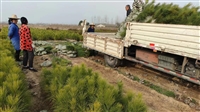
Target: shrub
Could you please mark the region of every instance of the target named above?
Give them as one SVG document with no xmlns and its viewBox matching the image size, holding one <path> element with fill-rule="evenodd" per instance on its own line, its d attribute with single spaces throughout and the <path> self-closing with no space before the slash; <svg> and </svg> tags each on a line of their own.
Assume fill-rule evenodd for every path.
<svg viewBox="0 0 200 112">
<path fill-rule="evenodd" d="M 51 53 L 53 48 L 52 46 L 45 46 L 44 48 L 47 53 Z"/>
<path fill-rule="evenodd" d="M 91 69 L 87 69 L 84 65 L 71 67 L 66 67 L 68 68 L 58 65 L 57 65 L 51 70 L 44 69 L 42 75 L 42 80 L 46 83 L 43 83 L 42 87 L 47 91 L 45 92 L 50 93 L 50 97 L 54 105 L 54 111 L 57 112 L 112 112 L 143 112 L 147 111 L 147 108 L 141 98 L 143 96 L 131 93 L 125 94 L 123 92 L 122 86 L 123 87 L 122 83 L 118 83 L 118 87 L 116 88 L 110 85 L 100 78 L 98 74 L 93 72 Z"/>
<path fill-rule="evenodd" d="M 79 41 L 81 41 L 83 37 L 81 37 L 83 36 L 77 33 L 77 32 L 65 30 L 51 30 L 41 29 L 35 28 L 31 28 L 31 32 L 33 40 L 58 40 L 73 39 Z M 8 38 L 8 28 L 4 27 L 1 32 L 0 34 L 0 38 L 1 37 L 4 39 Z"/>
<path fill-rule="evenodd" d="M 179 7 L 179 6 L 172 3 L 170 4 L 162 3 L 164 4 L 157 3 L 159 4 L 155 4 L 155 0 L 154 0 L 151 2 L 148 1 L 150 0 L 146 0 L 146 4 L 144 10 L 140 13 L 136 19 L 137 22 L 153 22 L 153 20 L 156 20 L 154 21 L 155 23 L 172 24 L 176 24 L 193 25 L 200 25 L 200 16 L 199 7 L 192 6 L 191 3 L 189 3 L 183 7 Z M 148 17 L 152 18 L 148 21 L 146 21 Z"/>
<path fill-rule="evenodd" d="M 2 40 L 1 38 L 0 51 L 0 92 L 0 111 L 3 112 L 23 112 L 28 111 L 28 109 L 30 102 L 30 98 L 26 82 L 25 77 L 21 72 L 20 68 L 18 68 L 12 56 L 13 52 L 13 50 L 8 40 Z"/>
<path fill-rule="evenodd" d="M 78 43 L 74 44 L 69 42 L 66 43 L 67 49 L 67 50 L 72 51 L 76 51 L 77 52 L 77 56 L 80 57 L 87 57 L 91 54 L 90 53 L 87 49 L 82 47 L 82 44 Z"/>
</svg>

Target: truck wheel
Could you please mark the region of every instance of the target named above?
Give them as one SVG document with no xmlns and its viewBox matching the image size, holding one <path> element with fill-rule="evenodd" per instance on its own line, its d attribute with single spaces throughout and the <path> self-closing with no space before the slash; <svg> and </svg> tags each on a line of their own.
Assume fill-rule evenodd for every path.
<svg viewBox="0 0 200 112">
<path fill-rule="evenodd" d="M 90 56 L 94 56 L 98 55 L 98 51 L 93 50 L 89 50 Z"/>
<path fill-rule="evenodd" d="M 104 55 L 104 59 L 107 65 L 109 65 L 111 67 L 116 67 L 120 65 L 122 61 L 114 57 L 108 55 Z"/>
</svg>

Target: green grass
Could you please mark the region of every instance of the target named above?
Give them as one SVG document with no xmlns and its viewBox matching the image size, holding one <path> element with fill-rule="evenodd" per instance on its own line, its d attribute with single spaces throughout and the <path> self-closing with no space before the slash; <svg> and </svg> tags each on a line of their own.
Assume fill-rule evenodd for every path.
<svg viewBox="0 0 200 112">
<path fill-rule="evenodd" d="M 57 64 L 62 66 L 66 66 L 70 64 L 71 64 L 71 62 L 65 59 L 57 57 L 54 57 L 52 58 L 53 64 L 55 67 Z"/>
<path fill-rule="evenodd" d="M 169 97 L 175 98 L 175 93 L 166 89 L 162 88 L 159 86 L 153 84 L 148 81 L 144 80 L 142 84 L 158 92 L 159 93 Z M 136 76 L 135 75 L 133 80 L 138 82 L 141 80 Z"/>
<path fill-rule="evenodd" d="M 147 85 L 147 86 L 161 94 L 165 95 L 169 97 L 175 98 L 175 93 L 166 89 L 164 89 L 156 85 L 152 84 L 151 85 Z M 146 81 L 146 83 L 150 83 L 148 82 Z M 145 83 L 145 85 L 146 85 L 146 84 Z"/>
<path fill-rule="evenodd" d="M 144 80 L 143 83 L 140 83 L 158 92 L 159 93 L 169 97 L 175 98 L 175 93 L 166 89 L 162 88 L 159 86 L 153 84 L 148 81 Z M 139 77 L 135 76 L 134 75 L 132 80 L 135 81 L 140 82 L 141 81 Z M 126 76 L 127 76 L 126 73 L 123 72 L 119 70 L 117 70 L 118 72 Z"/>
</svg>

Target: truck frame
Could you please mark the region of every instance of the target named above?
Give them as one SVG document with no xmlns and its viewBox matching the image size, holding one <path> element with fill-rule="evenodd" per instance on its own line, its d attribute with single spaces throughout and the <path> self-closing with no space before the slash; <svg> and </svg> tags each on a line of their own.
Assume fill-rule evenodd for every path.
<svg viewBox="0 0 200 112">
<path fill-rule="evenodd" d="M 149 67 L 172 75 L 178 77 L 196 84 L 200 85 L 200 26 L 180 25 L 162 24 L 150 23 L 146 23 L 126 22 L 126 36 L 122 39 L 117 39 L 115 33 L 107 33 L 85 32 L 86 27 L 85 23 L 82 33 L 83 37 L 83 46 L 96 51 L 103 53 L 105 61 L 109 66 L 114 67 L 120 66 L 121 63 L 124 59 L 127 60 L 145 65 Z M 86 20 L 83 21 L 86 23 Z"/>
</svg>

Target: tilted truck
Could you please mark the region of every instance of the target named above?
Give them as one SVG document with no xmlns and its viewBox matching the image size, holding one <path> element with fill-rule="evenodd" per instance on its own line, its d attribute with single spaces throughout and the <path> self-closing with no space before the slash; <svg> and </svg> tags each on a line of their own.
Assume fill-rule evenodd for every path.
<svg viewBox="0 0 200 112">
<path fill-rule="evenodd" d="M 89 32 L 85 32 L 86 25 L 83 29 L 83 46 L 96 51 L 103 53 L 105 61 L 109 66 L 114 67 L 119 66 L 121 62 L 125 59 L 131 61 L 145 65 L 152 68 L 172 75 L 194 83 L 200 85 L 200 27 L 198 26 L 180 25 L 162 24 L 148 23 L 144 23 L 128 22 L 126 26 L 126 36 L 122 39 L 117 39 L 115 33 L 99 33 L 95 32 L 93 33 Z"/>
</svg>

